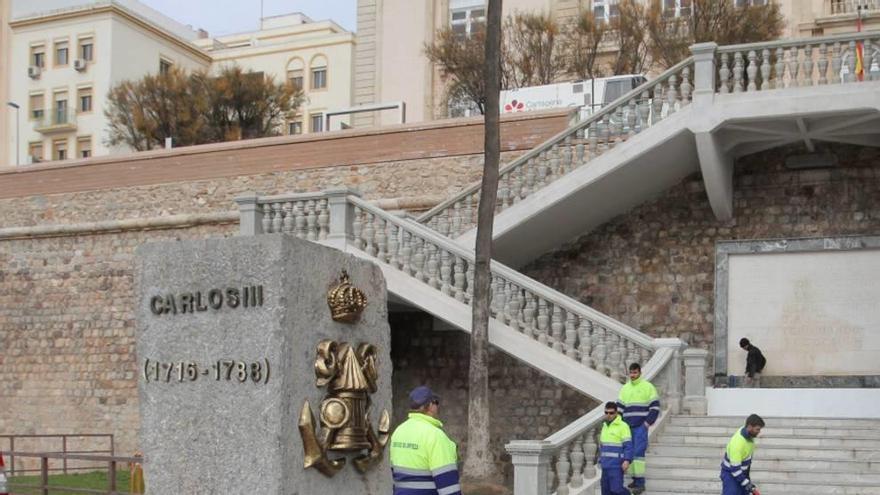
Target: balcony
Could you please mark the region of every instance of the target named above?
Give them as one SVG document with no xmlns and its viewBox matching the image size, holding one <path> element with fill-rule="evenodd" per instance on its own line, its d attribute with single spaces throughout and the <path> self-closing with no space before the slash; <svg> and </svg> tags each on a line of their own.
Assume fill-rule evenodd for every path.
<svg viewBox="0 0 880 495">
<path fill-rule="evenodd" d="M 880 13 L 880 0 L 826 0 L 826 7 L 825 11 L 826 15 L 856 15 L 861 10 L 863 16 L 867 16 L 868 13 L 875 14 Z"/>
<path fill-rule="evenodd" d="M 77 130 L 75 110 L 64 107 L 50 110 L 43 114 L 34 124 L 34 130 L 43 134 L 49 134 L 74 131 Z"/>
</svg>

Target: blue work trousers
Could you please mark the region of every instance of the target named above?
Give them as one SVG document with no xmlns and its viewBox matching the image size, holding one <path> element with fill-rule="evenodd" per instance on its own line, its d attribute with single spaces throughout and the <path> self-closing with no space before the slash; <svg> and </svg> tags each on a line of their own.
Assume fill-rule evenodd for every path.
<svg viewBox="0 0 880 495">
<path fill-rule="evenodd" d="M 645 457 L 648 446 L 648 429 L 647 425 L 643 423 L 642 425 L 631 429 L 634 453 L 634 459 L 627 473 L 633 477 L 633 486 L 644 488 L 645 486 L 646 461 Z"/>
<path fill-rule="evenodd" d="M 720 476 L 722 483 L 722 495 L 749 495 L 749 492 L 732 476 L 726 471 L 722 471 Z"/>
<path fill-rule="evenodd" d="M 622 469 L 618 468 L 612 468 L 608 469 L 602 469 L 601 484 L 601 495 L 630 495 L 630 491 L 623 486 L 624 478 Z"/>
</svg>

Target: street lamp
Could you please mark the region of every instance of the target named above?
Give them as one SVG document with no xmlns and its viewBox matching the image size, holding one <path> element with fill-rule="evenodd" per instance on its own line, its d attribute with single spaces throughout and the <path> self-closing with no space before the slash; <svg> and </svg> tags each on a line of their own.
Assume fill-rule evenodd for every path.
<svg viewBox="0 0 880 495">
<path fill-rule="evenodd" d="M 19 144 L 20 136 L 19 122 L 20 106 L 15 103 L 10 101 L 6 104 L 16 110 L 16 166 L 20 165 L 19 155 L 20 157 L 20 142 Z"/>
</svg>

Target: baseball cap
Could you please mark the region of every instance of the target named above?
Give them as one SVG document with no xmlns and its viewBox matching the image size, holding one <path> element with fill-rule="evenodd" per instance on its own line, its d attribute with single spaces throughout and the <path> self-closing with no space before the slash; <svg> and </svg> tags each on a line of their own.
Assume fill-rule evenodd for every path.
<svg viewBox="0 0 880 495">
<path fill-rule="evenodd" d="M 412 408 L 420 408 L 434 400 L 439 400 L 439 396 L 435 395 L 429 387 L 422 385 L 424 386 L 419 386 L 412 390 L 409 395 L 410 401 Z"/>
</svg>

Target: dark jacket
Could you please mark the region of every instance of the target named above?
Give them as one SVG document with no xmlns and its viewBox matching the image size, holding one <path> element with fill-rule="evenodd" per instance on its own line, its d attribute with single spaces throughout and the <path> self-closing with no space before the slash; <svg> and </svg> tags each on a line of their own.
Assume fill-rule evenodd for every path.
<svg viewBox="0 0 880 495">
<path fill-rule="evenodd" d="M 761 373 L 766 364 L 766 360 L 759 348 L 750 344 L 747 350 L 748 351 L 746 367 L 746 373 L 750 378 L 756 373 Z"/>
</svg>

